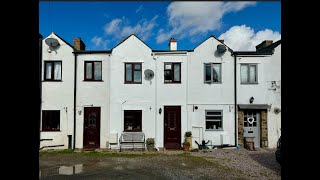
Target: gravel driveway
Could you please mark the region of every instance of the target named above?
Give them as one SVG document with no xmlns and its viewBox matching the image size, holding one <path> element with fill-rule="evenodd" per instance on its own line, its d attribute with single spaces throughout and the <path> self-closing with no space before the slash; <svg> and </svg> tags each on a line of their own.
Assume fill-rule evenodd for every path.
<svg viewBox="0 0 320 180">
<path fill-rule="evenodd" d="M 275 149 L 257 149 L 257 151 L 248 151 L 244 149 L 217 149 L 215 150 L 185 153 L 182 151 L 170 151 L 150 153 L 148 152 L 143 153 L 139 152 L 100 152 L 60 153 L 56 151 L 50 152 L 40 152 L 40 171 L 39 173 L 40 179 L 151 179 L 242 179 L 281 179 L 280 174 L 281 167 L 276 162 L 274 154 Z"/>
</svg>

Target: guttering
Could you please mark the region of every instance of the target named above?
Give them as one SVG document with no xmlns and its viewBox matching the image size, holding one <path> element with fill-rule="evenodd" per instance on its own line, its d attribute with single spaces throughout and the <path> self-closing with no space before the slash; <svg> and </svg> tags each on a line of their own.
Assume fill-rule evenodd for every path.
<svg viewBox="0 0 320 180">
<path fill-rule="evenodd" d="M 187 54 L 188 51 L 165 51 L 163 52 L 153 52 L 152 55 L 156 55 L 167 54 Z"/>
<path fill-rule="evenodd" d="M 75 58 L 74 77 L 74 125 L 73 129 L 74 127 L 73 131 L 74 129 L 73 136 L 73 149 L 75 149 L 76 141 L 76 88 L 77 82 L 76 84 L 77 80 L 77 53 L 74 53 Z"/>
<path fill-rule="evenodd" d="M 109 54 L 113 51 L 109 50 L 82 50 L 78 51 L 75 51 L 74 54 Z"/>
</svg>

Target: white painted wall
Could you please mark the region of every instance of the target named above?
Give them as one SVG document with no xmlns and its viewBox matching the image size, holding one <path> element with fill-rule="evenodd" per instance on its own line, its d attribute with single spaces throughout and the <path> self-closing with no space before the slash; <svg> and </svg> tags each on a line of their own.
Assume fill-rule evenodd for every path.
<svg viewBox="0 0 320 180">
<path fill-rule="evenodd" d="M 44 146 L 53 145 L 59 145 L 63 144 L 64 146 L 58 148 L 64 149 L 68 148 L 68 139 L 67 135 L 73 135 L 73 103 L 74 67 L 74 57 L 72 53 L 73 49 L 54 34 L 50 34 L 47 38 L 43 39 L 42 44 L 43 47 L 42 52 L 42 74 L 41 72 L 42 80 L 42 110 L 60 110 L 60 131 L 51 132 L 47 132 L 41 131 L 40 135 L 40 139 L 54 139 L 51 141 L 42 141 L 40 144 L 40 148 Z M 44 81 L 44 61 L 53 61 L 55 60 L 62 61 L 62 81 L 60 82 Z M 50 53 L 48 51 L 48 46 L 44 40 L 50 37 L 55 38 L 60 42 L 60 48 Z M 42 115 L 40 124 L 42 129 Z"/>
<path fill-rule="evenodd" d="M 194 135 L 193 142 L 196 140 L 201 144 L 202 138 L 207 142 L 208 140 L 212 140 L 214 145 L 220 145 L 220 134 L 229 134 L 230 144 L 234 146 L 234 131 L 235 127 L 234 110 L 234 58 L 228 50 L 223 54 L 220 54 L 216 51 L 217 45 L 222 43 L 211 37 L 194 49 L 194 52 L 189 52 L 188 71 L 188 95 L 189 117 L 193 127 L 191 127 Z M 215 131 L 205 130 L 205 110 L 223 110 L 223 131 Z M 204 63 L 221 63 L 222 83 L 214 83 L 210 84 L 204 83 Z M 199 109 L 193 111 L 193 105 L 197 105 Z M 193 144 L 193 148 L 197 148 L 197 146 L 194 142 Z"/>
<path fill-rule="evenodd" d="M 123 115 L 125 110 L 142 110 L 142 130 L 145 134 L 147 139 L 148 137 L 155 138 L 155 114 L 157 111 L 155 104 L 155 85 L 154 81 L 150 82 L 144 79 L 144 71 L 147 69 L 155 70 L 155 64 L 151 54 L 151 49 L 136 37 L 133 35 L 127 39 L 115 48 L 113 49 L 111 58 L 110 59 L 110 107 L 110 133 L 118 133 L 118 138 L 124 129 Z M 124 72 L 125 62 L 137 62 L 142 63 L 142 84 L 124 84 Z"/>
<path fill-rule="evenodd" d="M 274 108 L 281 108 L 281 45 L 277 46 L 273 55 L 268 57 L 241 57 L 237 59 L 237 94 L 238 92 L 237 100 L 238 104 L 249 104 L 249 99 L 254 96 L 254 100 L 253 104 L 267 104 L 272 105 L 270 110 L 268 112 L 268 146 L 271 148 L 275 148 L 278 139 L 281 134 L 281 113 L 277 114 L 274 113 Z M 258 63 L 258 84 L 241 84 L 240 79 L 240 65 L 243 63 Z M 277 86 L 276 90 L 272 90 L 272 81 L 276 81 Z"/>
<path fill-rule="evenodd" d="M 110 54 L 105 54 L 79 54 L 77 58 L 77 102 L 76 111 L 77 109 L 76 118 L 76 148 L 83 148 L 83 142 L 84 120 L 84 107 L 101 107 L 100 126 L 100 148 L 106 148 L 106 142 L 109 137 L 110 120 L 109 122 L 109 108 L 110 82 L 109 74 L 110 64 Z M 102 81 L 84 81 L 84 61 L 102 61 Z M 79 111 L 82 111 L 81 115 L 79 115 Z"/>
<path fill-rule="evenodd" d="M 163 54 L 159 53 L 155 55 L 156 61 L 156 75 L 155 79 L 157 91 L 156 96 L 157 112 L 161 107 L 162 111 L 162 114 L 157 113 L 156 125 L 155 130 L 156 128 L 156 143 L 157 147 L 164 147 L 164 106 L 181 106 L 181 143 L 184 142 L 184 135 L 186 131 L 191 131 L 190 127 L 187 126 L 192 124 L 188 122 L 187 111 L 187 68 L 188 64 L 187 60 L 188 60 L 187 54 Z M 164 83 L 164 62 L 181 62 L 181 83 Z"/>
</svg>

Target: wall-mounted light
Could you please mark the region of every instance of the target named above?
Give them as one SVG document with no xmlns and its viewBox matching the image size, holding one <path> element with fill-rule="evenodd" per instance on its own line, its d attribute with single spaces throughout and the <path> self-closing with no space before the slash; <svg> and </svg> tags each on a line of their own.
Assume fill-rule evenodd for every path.
<svg viewBox="0 0 320 180">
<path fill-rule="evenodd" d="M 162 110 L 163 109 L 159 108 L 159 114 L 161 114 Z"/>
<path fill-rule="evenodd" d="M 250 99 L 250 104 L 252 104 L 254 100 L 254 98 L 252 96 Z"/>
</svg>

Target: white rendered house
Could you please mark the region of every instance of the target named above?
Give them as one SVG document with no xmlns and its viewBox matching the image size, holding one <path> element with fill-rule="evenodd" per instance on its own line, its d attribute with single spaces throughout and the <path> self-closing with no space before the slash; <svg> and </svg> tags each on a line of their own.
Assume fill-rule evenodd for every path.
<svg viewBox="0 0 320 180">
<path fill-rule="evenodd" d="M 281 120 L 280 82 L 281 48 L 280 42 L 267 45 L 262 43 L 259 50 L 252 52 L 233 52 L 223 41 L 211 36 L 192 50 L 179 50 L 177 41 L 171 37 L 168 50 L 158 50 L 152 49 L 135 35 L 131 35 L 110 50 L 85 50 L 85 45 L 80 38 L 75 38 L 73 47 L 54 33 L 43 39 L 42 50 L 42 114 L 40 139 L 53 139 L 41 141 L 40 147 L 48 146 L 54 148 L 119 148 L 119 138 L 122 132 L 143 132 L 146 138 L 155 138 L 156 148 L 180 149 L 186 131 L 192 131 L 193 137 L 192 147 L 197 149 L 196 140 L 199 144 L 203 139 L 210 145 L 216 145 L 235 146 L 239 144 L 243 145 L 244 139 L 247 135 L 244 131 L 254 131 L 255 147 L 275 147 L 278 136 L 280 136 Z M 58 45 L 48 46 L 49 37 L 58 40 Z M 252 118 L 256 120 L 248 126 L 248 117 L 250 123 Z M 250 97 L 254 97 L 254 101 L 250 103 Z M 274 86 L 277 90 L 269 90 Z M 250 78 L 256 78 L 252 82 Z"/>
</svg>

